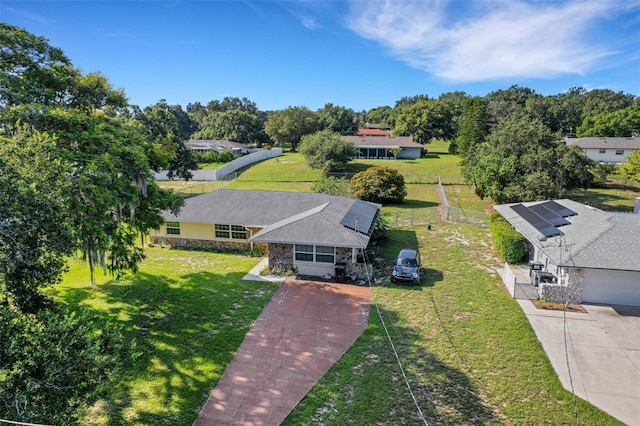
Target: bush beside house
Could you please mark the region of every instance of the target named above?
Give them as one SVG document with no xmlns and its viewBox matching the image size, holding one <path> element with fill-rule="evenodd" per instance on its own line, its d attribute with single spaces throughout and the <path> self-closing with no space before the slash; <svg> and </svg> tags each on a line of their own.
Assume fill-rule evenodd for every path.
<svg viewBox="0 0 640 426">
<path fill-rule="evenodd" d="M 525 254 L 525 239 L 523 235 L 518 232 L 499 214 L 495 212 L 491 214 L 490 223 L 490 229 L 492 233 L 492 237 L 495 250 L 506 263 L 516 263 L 522 260 Z"/>
</svg>

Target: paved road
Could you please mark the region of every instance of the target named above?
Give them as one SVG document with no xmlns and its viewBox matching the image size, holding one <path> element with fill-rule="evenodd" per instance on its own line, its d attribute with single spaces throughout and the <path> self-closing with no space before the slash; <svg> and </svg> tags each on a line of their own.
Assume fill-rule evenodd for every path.
<svg viewBox="0 0 640 426">
<path fill-rule="evenodd" d="M 630 426 L 640 426 L 640 307 L 582 305 L 588 313 L 567 313 L 567 351 L 565 351 L 564 324 L 563 312 L 538 309 L 528 300 L 518 300 L 550 360 L 564 387 L 571 392 L 571 381 L 576 394 Z M 569 360 L 569 368 L 567 368 L 567 352 Z"/>
</svg>

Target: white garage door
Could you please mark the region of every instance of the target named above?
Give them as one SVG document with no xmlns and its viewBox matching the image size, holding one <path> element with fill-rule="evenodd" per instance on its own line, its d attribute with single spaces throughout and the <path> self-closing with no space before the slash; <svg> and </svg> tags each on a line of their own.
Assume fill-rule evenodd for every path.
<svg viewBox="0 0 640 426">
<path fill-rule="evenodd" d="M 619 271 L 586 269 L 585 274 L 584 290 L 582 300 L 586 303 L 615 304 L 619 305 L 640 306 L 640 272 Z"/>
</svg>

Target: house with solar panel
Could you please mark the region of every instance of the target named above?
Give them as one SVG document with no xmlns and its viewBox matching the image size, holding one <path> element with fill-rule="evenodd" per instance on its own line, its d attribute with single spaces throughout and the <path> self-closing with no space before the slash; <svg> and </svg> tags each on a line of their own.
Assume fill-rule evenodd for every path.
<svg viewBox="0 0 640 426">
<path fill-rule="evenodd" d="M 608 304 L 640 306 L 640 213 L 608 212 L 567 199 L 507 204 L 494 206 L 495 210 L 507 220 L 528 241 L 531 283 L 536 286 L 541 299 L 556 302 Z M 640 204 L 640 198 L 635 204 Z"/>
<path fill-rule="evenodd" d="M 221 189 L 186 199 L 181 211 L 175 215 L 168 211 L 162 212 L 166 223 L 149 236 L 154 244 L 188 248 L 259 249 L 268 255 L 268 269 L 283 272 L 296 270 L 301 275 L 319 276 L 336 275 L 337 265 L 346 276 L 354 275 L 363 276 L 366 268 L 370 273 L 371 268 L 363 263 L 363 250 L 367 249 L 381 208 L 379 204 L 349 198 L 316 193 L 277 191 Z"/>
</svg>

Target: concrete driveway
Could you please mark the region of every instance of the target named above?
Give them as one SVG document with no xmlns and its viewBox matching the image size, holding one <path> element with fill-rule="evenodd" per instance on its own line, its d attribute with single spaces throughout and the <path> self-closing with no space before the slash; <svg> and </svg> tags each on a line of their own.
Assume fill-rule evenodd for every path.
<svg viewBox="0 0 640 426">
<path fill-rule="evenodd" d="M 564 387 L 571 392 L 571 380 L 575 394 L 630 426 L 640 426 L 640 307 L 583 305 L 587 313 L 566 312 L 567 343 L 565 352 L 564 323 L 563 312 L 538 309 L 528 300 L 518 300 L 550 360 Z M 569 362 L 570 368 L 567 368 L 567 353 Z"/>
</svg>

